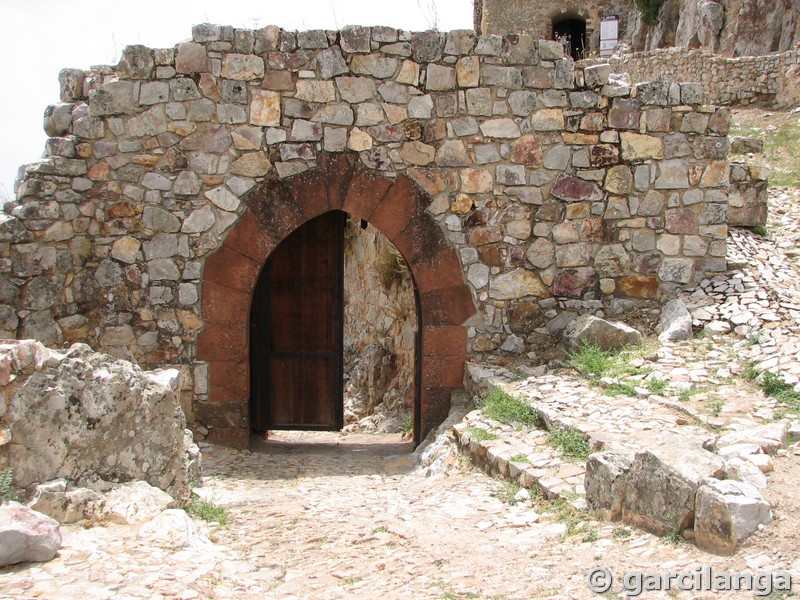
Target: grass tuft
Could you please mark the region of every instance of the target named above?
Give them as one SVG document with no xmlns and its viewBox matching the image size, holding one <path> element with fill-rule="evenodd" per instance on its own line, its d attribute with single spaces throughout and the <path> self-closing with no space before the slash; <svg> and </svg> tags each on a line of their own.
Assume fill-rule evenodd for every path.
<svg viewBox="0 0 800 600">
<path fill-rule="evenodd" d="M 603 395 L 614 397 L 621 396 L 636 397 L 637 394 L 634 386 L 626 382 L 617 382 L 608 385 L 603 388 Z"/>
<path fill-rule="evenodd" d="M 542 428 L 543 420 L 540 412 L 520 399 L 514 397 L 497 387 L 492 387 L 479 406 L 480 410 L 488 417 L 499 422 L 517 427 Z"/>
<path fill-rule="evenodd" d="M 575 430 L 557 427 L 553 427 L 548 434 L 548 444 L 560 450 L 564 458 L 571 461 L 585 462 L 588 458 L 590 451 L 588 442 L 584 435 Z"/>
<path fill-rule="evenodd" d="M 646 381 L 647 390 L 654 394 L 662 394 L 666 391 L 669 386 L 669 381 L 662 379 L 658 377 L 654 377 Z"/>
<path fill-rule="evenodd" d="M 230 516 L 227 508 L 216 504 L 214 502 L 202 499 L 196 494 L 192 493 L 189 501 L 185 507 L 186 512 L 202 520 L 209 522 L 215 522 L 222 526 L 228 524 L 230 520 Z"/>
<path fill-rule="evenodd" d="M 479 441 L 493 440 L 500 439 L 498 435 L 494 433 L 484 429 L 476 427 L 471 427 L 467 429 L 467 434 L 473 439 Z"/>
<path fill-rule="evenodd" d="M 774 373 L 770 371 L 764 371 L 761 383 L 761 387 L 766 396 L 773 398 L 786 405 L 777 415 L 780 417 L 787 413 L 800 414 L 800 394 L 789 384 L 785 382 L 783 375 Z"/>
<path fill-rule="evenodd" d="M 10 467 L 0 471 L 0 503 L 17 499 L 17 495 L 13 487 L 13 471 Z"/>
<path fill-rule="evenodd" d="M 610 374 L 615 365 L 615 361 L 613 355 L 596 344 L 581 342 L 577 350 L 569 354 L 567 364 L 583 375 L 593 380 L 597 380 Z"/>
<path fill-rule="evenodd" d="M 641 363 L 641 359 L 651 353 L 652 348 L 646 343 L 626 347 L 617 351 L 608 351 L 593 343 L 582 341 L 577 350 L 570 352 L 568 356 L 567 364 L 579 372 L 595 385 L 604 377 L 612 377 L 617 378 L 632 375 L 648 375 L 653 369 L 649 366 L 635 366 L 635 361 Z"/>
<path fill-rule="evenodd" d="M 517 482 L 504 480 L 502 481 L 500 489 L 493 495 L 502 502 L 509 505 L 516 505 L 518 501 L 515 496 L 520 491 L 521 487 Z"/>
</svg>

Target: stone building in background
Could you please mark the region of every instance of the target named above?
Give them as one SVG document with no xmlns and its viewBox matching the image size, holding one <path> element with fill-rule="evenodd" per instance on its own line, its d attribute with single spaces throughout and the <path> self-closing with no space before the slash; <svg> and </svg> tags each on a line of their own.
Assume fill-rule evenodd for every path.
<svg viewBox="0 0 800 600">
<path fill-rule="evenodd" d="M 575 60 L 598 54 L 601 46 L 601 23 L 604 19 L 611 20 L 616 16 L 618 25 L 617 39 L 622 40 L 627 32 L 630 18 L 636 14 L 634 0 L 525 0 L 475 0 L 475 29 L 481 34 L 527 33 L 537 39 L 562 40 Z M 614 45 L 608 44 L 613 51 Z"/>
</svg>

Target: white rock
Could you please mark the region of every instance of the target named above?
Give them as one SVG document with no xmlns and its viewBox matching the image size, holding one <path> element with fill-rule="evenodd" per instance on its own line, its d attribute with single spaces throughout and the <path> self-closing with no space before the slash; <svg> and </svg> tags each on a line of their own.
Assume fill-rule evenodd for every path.
<svg viewBox="0 0 800 600">
<path fill-rule="evenodd" d="M 57 551 L 61 546 L 61 537 L 58 522 L 51 518 L 16 502 L 8 502 L 0 506 L 0 567 L 23 562 L 41 562 L 48 561 L 55 557 Z"/>
<path fill-rule="evenodd" d="M 138 481 L 120 485 L 108 493 L 105 510 L 109 521 L 124 524 L 134 524 L 143 522 L 152 518 L 171 506 L 174 502 L 173 498 L 165 492 L 142 481 Z"/>
<path fill-rule="evenodd" d="M 163 548 L 178 548 L 211 546 L 211 543 L 204 533 L 200 531 L 195 523 L 183 509 L 167 509 L 162 512 L 140 527 L 137 534 L 139 538 Z"/>
<path fill-rule="evenodd" d="M 741 458 L 734 458 L 726 462 L 726 477 L 729 479 L 749 484 L 759 490 L 764 490 L 767 486 L 767 482 L 766 478 L 759 468 L 749 461 Z"/>
</svg>

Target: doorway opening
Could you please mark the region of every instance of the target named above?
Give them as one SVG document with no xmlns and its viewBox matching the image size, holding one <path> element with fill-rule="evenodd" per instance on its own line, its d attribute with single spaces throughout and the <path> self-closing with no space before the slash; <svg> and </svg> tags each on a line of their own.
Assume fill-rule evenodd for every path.
<svg viewBox="0 0 800 600">
<path fill-rule="evenodd" d="M 586 21 L 579 18 L 570 17 L 557 21 L 553 19 L 553 39 L 560 42 L 564 48 L 565 55 L 570 56 L 576 61 L 584 58 L 586 53 Z"/>
<path fill-rule="evenodd" d="M 344 402 L 345 431 L 369 433 L 402 433 L 410 435 L 413 426 L 416 389 L 418 321 L 416 290 L 407 264 L 399 251 L 378 229 L 362 221 L 350 220 L 345 230 L 344 251 Z"/>
<path fill-rule="evenodd" d="M 250 430 L 264 439 L 270 430 L 337 431 L 368 433 L 400 433 L 410 438 L 418 421 L 419 373 L 419 317 L 417 295 L 410 271 L 399 251 L 375 228 L 340 211 L 329 211 L 297 228 L 269 255 L 255 286 L 250 313 Z"/>
</svg>

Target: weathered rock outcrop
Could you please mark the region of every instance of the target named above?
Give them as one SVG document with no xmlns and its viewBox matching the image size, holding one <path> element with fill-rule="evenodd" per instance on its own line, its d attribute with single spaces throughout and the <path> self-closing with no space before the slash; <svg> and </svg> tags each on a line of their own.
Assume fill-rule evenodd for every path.
<svg viewBox="0 0 800 600">
<path fill-rule="evenodd" d="M 5 341 L 0 344 L 0 467 L 12 467 L 18 488 L 61 478 L 81 486 L 96 487 L 98 482 L 144 481 L 165 491 L 179 502 L 185 501 L 190 493 L 189 480 L 199 474 L 199 451 L 185 431 L 185 419 L 176 395 L 179 384 L 178 371 L 171 370 L 149 373 L 130 363 L 92 350 L 85 344 L 76 344 L 63 353 L 50 350 L 38 342 L 27 341 Z"/>
<path fill-rule="evenodd" d="M 410 415 L 414 397 L 415 348 L 417 320 L 413 283 L 406 263 L 395 247 L 375 228 L 369 225 L 363 228 L 352 219 L 346 228 L 344 251 L 344 316 L 345 423 L 359 430 L 395 432 L 402 429 L 406 414 Z"/>
<path fill-rule="evenodd" d="M 673 46 L 681 47 L 702 48 L 729 56 L 750 56 L 790 50 L 800 41 L 800 6 L 793 0 L 666 0 L 660 12 L 658 24 L 652 27 L 645 25 L 635 9 L 630 21 L 629 35 L 634 48 L 648 50 Z"/>
</svg>

